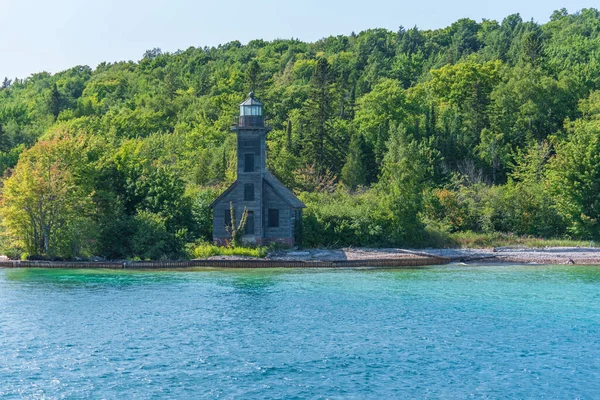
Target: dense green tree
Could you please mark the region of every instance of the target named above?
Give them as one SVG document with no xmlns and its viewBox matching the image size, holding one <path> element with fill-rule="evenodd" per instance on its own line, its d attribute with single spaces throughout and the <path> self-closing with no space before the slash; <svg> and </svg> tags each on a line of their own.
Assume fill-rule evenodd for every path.
<svg viewBox="0 0 600 400">
<path fill-rule="evenodd" d="M 565 224 L 563 219 L 557 211 L 554 199 L 548 195 L 549 189 L 545 177 L 547 169 L 547 163 L 551 155 L 551 147 L 547 140 L 530 145 L 526 151 L 519 151 L 516 155 L 509 181 L 502 189 L 500 207 L 502 214 L 496 223 L 496 228 L 505 232 L 549 237 L 561 235 L 565 232 Z"/>
<path fill-rule="evenodd" d="M 423 236 L 423 225 L 419 218 L 419 214 L 423 209 L 423 202 L 422 193 L 425 188 L 429 166 L 426 155 L 427 149 L 409 137 L 403 129 L 393 127 L 389 144 L 389 150 L 384 161 L 384 167 L 382 177 L 378 187 L 384 200 L 383 209 L 391 222 L 392 229 L 390 233 L 398 243 L 409 244 L 417 243 Z"/>
<path fill-rule="evenodd" d="M 391 79 L 383 79 L 375 86 L 371 92 L 363 96 L 359 101 L 358 108 L 355 120 L 358 126 L 358 130 L 365 138 L 368 144 L 373 150 L 377 164 L 381 164 L 387 150 L 387 142 L 389 138 L 389 132 L 391 127 L 403 121 L 406 116 L 407 111 L 406 102 L 406 95 L 398 81 Z"/>
<path fill-rule="evenodd" d="M 366 148 L 366 144 L 361 134 L 354 134 L 351 139 L 345 164 L 341 171 L 341 180 L 346 186 L 352 190 L 354 190 L 359 186 L 364 186 L 368 183 L 369 173 L 367 166 L 368 166 L 368 154 Z"/>
<path fill-rule="evenodd" d="M 259 90 L 259 83 L 261 71 L 260 67 L 257 60 L 251 61 L 246 69 L 245 77 L 246 83 L 248 86 L 248 90 L 253 92 Z"/>
<path fill-rule="evenodd" d="M 333 103 L 327 58 L 320 58 L 317 62 L 310 84 L 309 96 L 302 109 L 301 120 L 302 127 L 300 129 L 301 135 L 299 140 L 300 156 L 309 164 L 314 166 L 318 175 L 323 176 L 328 169 L 339 171 L 339 161 L 344 145 L 336 138 L 332 125 Z"/>
<path fill-rule="evenodd" d="M 86 184 L 91 172 L 86 164 L 85 152 L 89 151 L 86 139 L 82 137 L 57 136 L 50 139 L 41 141 L 21 155 L 20 160 L 14 172 L 4 183 L 0 213 L 11 246 L 20 248 L 31 255 L 62 256 L 77 256 L 90 253 L 89 241 L 94 239 L 94 231 L 90 217 L 92 213 L 91 188 Z"/>
<path fill-rule="evenodd" d="M 57 84 L 53 84 L 53 85 L 50 92 L 48 102 L 48 106 L 50 113 L 55 117 L 53 118 L 57 118 L 60 112 L 61 106 L 61 96 L 57 88 Z"/>
<path fill-rule="evenodd" d="M 17 245 L 31 253 L 53 256 L 95 254 L 115 258 L 181 257 L 185 242 L 210 239 L 211 224 L 207 203 L 236 178 L 236 140 L 229 127 L 248 91 L 253 89 L 265 104 L 266 118 L 273 128 L 268 137 L 268 167 L 295 192 L 319 192 L 302 195 L 315 211 L 307 210 L 306 219 L 314 235 L 307 243 L 375 244 L 395 245 L 423 236 L 423 223 L 450 232 L 463 230 L 500 231 L 547 236 L 562 235 L 568 226 L 570 236 L 593 237 L 597 222 L 595 198 L 597 92 L 600 88 L 600 12 L 590 7 L 574 13 L 557 10 L 545 24 L 524 20 L 516 13 L 500 21 L 460 19 L 448 27 L 434 30 L 406 29 L 371 29 L 356 34 L 332 36 L 308 44 L 294 39 L 253 40 L 244 46 L 238 41 L 168 53 L 157 48 L 147 51 L 139 62 L 100 63 L 96 68 L 77 66 L 55 74 L 37 73 L 23 79 L 5 79 L 0 86 L 0 168 L 5 186 L 1 208 L 13 216 L 4 221 L 4 231 Z M 65 223 L 54 223 L 48 245 L 41 245 L 44 228 L 36 227 L 36 239 L 26 239 L 24 208 L 25 201 L 34 202 L 35 193 L 54 190 L 41 171 L 52 170 L 69 189 L 68 204 L 85 204 L 79 215 L 59 206 Z M 82 152 L 74 162 L 41 158 L 38 149 L 48 146 L 48 158 L 71 157 L 62 144 L 48 145 L 63 140 Z M 69 132 L 59 140 L 56 132 Z M 80 148 L 78 139 L 89 143 Z"/>
<path fill-rule="evenodd" d="M 600 112 L 600 92 L 594 92 L 587 101 L 582 102 L 581 111 L 585 113 L 584 118 L 568 122 L 566 127 L 567 135 L 563 140 L 557 139 L 555 146 L 556 153 L 550 164 L 550 168 L 548 174 L 550 183 L 556 198 L 558 209 L 570 222 L 569 230 L 576 236 L 596 240 L 600 239 Z"/>
<path fill-rule="evenodd" d="M 538 29 L 529 31 L 524 35 L 523 40 L 523 61 L 534 66 L 538 65 L 543 54 L 543 41 L 541 37 L 541 34 Z"/>
</svg>

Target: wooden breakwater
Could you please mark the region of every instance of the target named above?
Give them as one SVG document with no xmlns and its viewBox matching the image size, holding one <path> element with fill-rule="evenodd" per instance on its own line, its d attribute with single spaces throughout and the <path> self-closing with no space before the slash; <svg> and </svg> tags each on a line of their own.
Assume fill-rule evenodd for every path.
<svg viewBox="0 0 600 400">
<path fill-rule="evenodd" d="M 275 260 L 268 259 L 218 260 L 161 261 L 103 261 L 99 262 L 71 261 L 0 261 L 0 268 L 29 268 L 82 269 L 180 269 L 204 267 L 209 268 L 353 268 L 368 267 L 391 268 L 407 268 L 424 266 L 448 264 L 451 260 L 443 257 L 419 257 L 388 259 L 342 260 L 329 261 Z"/>
</svg>

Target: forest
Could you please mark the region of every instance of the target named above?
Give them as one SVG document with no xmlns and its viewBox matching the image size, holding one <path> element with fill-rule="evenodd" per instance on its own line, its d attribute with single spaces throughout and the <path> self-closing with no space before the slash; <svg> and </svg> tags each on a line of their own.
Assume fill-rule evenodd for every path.
<svg viewBox="0 0 600 400">
<path fill-rule="evenodd" d="M 462 19 L 445 28 L 434 30 L 401 27 L 396 31 L 373 29 L 346 36 L 331 36 L 310 44 L 297 40 L 254 40 L 245 45 L 235 41 L 215 47 L 193 47 L 168 54 L 157 48 L 145 52 L 139 62 L 102 63 L 94 69 L 81 65 L 55 74 L 40 72 L 23 79 L 5 78 L 0 85 L 0 172 L 2 176 L 0 204 L 0 253 L 15 257 L 170 259 L 189 257 L 193 247 L 212 240 L 211 201 L 235 179 L 236 141 L 230 127 L 250 89 L 265 105 L 267 123 L 273 128 L 268 137 L 268 168 L 307 204 L 303 219 L 302 246 L 442 246 L 451 244 L 455 234 L 475 233 L 600 241 L 600 11 L 590 8 L 570 14 L 566 9 L 555 11 L 545 24 L 523 20 L 517 13 L 499 21 Z"/>
</svg>

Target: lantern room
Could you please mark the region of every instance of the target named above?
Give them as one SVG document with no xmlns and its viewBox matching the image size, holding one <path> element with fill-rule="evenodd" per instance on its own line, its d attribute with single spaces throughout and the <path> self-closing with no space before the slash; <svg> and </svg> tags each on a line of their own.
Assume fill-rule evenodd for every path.
<svg viewBox="0 0 600 400">
<path fill-rule="evenodd" d="M 249 95 L 249 98 L 240 104 L 240 113 L 238 123 L 238 127 L 250 128 L 251 127 L 264 127 L 263 104 L 254 97 L 254 93 L 252 91 Z"/>
</svg>

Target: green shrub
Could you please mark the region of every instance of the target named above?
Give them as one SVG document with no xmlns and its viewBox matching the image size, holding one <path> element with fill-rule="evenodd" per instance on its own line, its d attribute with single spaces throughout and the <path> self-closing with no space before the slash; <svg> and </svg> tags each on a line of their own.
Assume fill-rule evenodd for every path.
<svg viewBox="0 0 600 400">
<path fill-rule="evenodd" d="M 204 259 L 213 256 L 244 256 L 249 257 L 264 258 L 268 252 L 268 248 L 264 247 L 257 247 L 253 248 L 247 247 L 224 247 L 215 245 L 208 243 L 201 243 L 195 244 L 188 245 L 188 250 L 192 258 L 199 259 Z"/>
<path fill-rule="evenodd" d="M 132 247 L 134 256 L 151 260 L 180 258 L 182 255 L 181 251 L 186 234 L 185 230 L 181 230 L 173 234 L 169 233 L 166 226 L 166 219 L 157 214 L 146 211 L 140 211 L 134 218 L 135 231 L 131 238 Z"/>
<path fill-rule="evenodd" d="M 377 246 L 386 243 L 385 233 L 386 229 L 385 222 L 380 219 L 377 209 L 379 202 L 371 193 L 350 194 L 344 190 L 338 190 L 334 193 L 302 193 L 301 198 L 307 206 L 304 215 L 302 229 L 302 245 L 306 247 L 333 246 Z"/>
<path fill-rule="evenodd" d="M 547 237 L 559 237 L 565 234 L 564 221 L 557 212 L 552 198 L 547 194 L 543 182 L 527 183 L 510 181 L 504 186 L 488 185 L 481 183 L 466 185 L 456 182 L 448 188 L 427 190 L 424 195 L 425 208 L 422 217 L 426 224 L 449 233 L 464 232 L 494 233 L 495 232 L 510 233 L 518 236 L 529 235 Z"/>
<path fill-rule="evenodd" d="M 341 187 L 333 193 L 303 193 L 299 196 L 307 206 L 304 214 L 302 228 L 302 246 L 307 247 L 314 247 L 369 246 L 373 247 L 394 246 L 417 246 L 425 237 L 423 229 L 419 226 L 414 225 L 415 216 L 406 217 L 395 208 L 390 206 L 390 195 L 375 189 L 370 189 L 361 193 L 350 193 Z"/>
<path fill-rule="evenodd" d="M 507 247 L 514 246 L 519 246 L 535 248 L 552 247 L 581 247 L 598 246 L 588 241 L 580 241 L 563 238 L 553 239 L 545 239 L 537 237 L 527 236 L 520 236 L 512 234 L 506 234 L 497 232 L 491 233 L 479 233 L 468 231 L 466 232 L 458 232 L 450 234 L 447 238 L 448 240 L 442 247 L 477 248 Z"/>
</svg>

